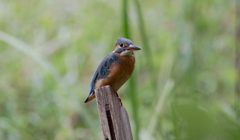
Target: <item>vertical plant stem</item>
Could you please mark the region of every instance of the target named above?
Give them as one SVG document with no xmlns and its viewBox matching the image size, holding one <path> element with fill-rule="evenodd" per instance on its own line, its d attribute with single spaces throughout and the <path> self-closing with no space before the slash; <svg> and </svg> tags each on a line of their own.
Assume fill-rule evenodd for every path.
<svg viewBox="0 0 240 140">
<path fill-rule="evenodd" d="M 130 35 L 128 21 L 127 10 L 128 4 L 127 0 L 123 0 L 123 24 L 124 34 L 126 38 L 130 38 Z"/>
<path fill-rule="evenodd" d="M 236 99 L 235 97 L 236 101 L 235 101 L 236 106 L 236 110 L 237 110 L 239 109 L 237 108 L 240 96 L 240 8 L 239 10 L 240 6 L 240 2 L 238 1 L 237 0 L 236 7 L 236 36 L 235 53 L 235 66 L 238 77 L 237 75 L 237 81 L 235 85 L 235 93 Z M 240 115 L 238 113 L 237 115 L 238 119 Z M 239 111 L 235 111 L 237 112 Z"/>
<path fill-rule="evenodd" d="M 136 140 L 140 139 L 139 138 L 139 130 L 140 126 L 139 126 L 138 111 L 137 99 L 134 81 L 135 79 L 135 75 L 133 72 L 132 76 L 129 81 L 129 87 L 131 102 L 132 106 L 133 114 L 134 119 L 135 127 L 134 135 Z"/>
<path fill-rule="evenodd" d="M 172 103 L 171 107 L 173 119 L 174 130 L 173 133 L 175 137 L 176 140 L 179 140 L 179 131 L 177 123 L 177 117 L 175 107 Z"/>
<path fill-rule="evenodd" d="M 139 138 L 139 127 L 138 114 L 137 101 L 136 97 L 137 97 L 135 93 L 136 89 L 135 91 L 135 81 L 134 83 L 135 77 L 133 73 L 129 81 L 129 89 L 131 101 L 133 113 L 135 128 L 133 136 L 134 136 L 134 139 L 138 140 Z M 123 23 L 124 35 L 126 38 L 130 38 L 130 34 L 128 21 L 127 10 L 128 6 L 128 2 L 127 0 L 123 0 Z"/>
</svg>

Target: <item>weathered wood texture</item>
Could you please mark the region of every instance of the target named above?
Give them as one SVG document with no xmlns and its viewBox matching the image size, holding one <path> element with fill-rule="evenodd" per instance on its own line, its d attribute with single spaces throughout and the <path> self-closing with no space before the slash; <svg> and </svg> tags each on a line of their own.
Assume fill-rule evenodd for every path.
<svg viewBox="0 0 240 140">
<path fill-rule="evenodd" d="M 110 86 L 106 86 L 95 89 L 95 92 L 96 98 L 100 119 L 103 133 L 105 140 L 132 140 L 132 134 L 129 120 L 128 115 L 126 110 L 123 105 L 122 107 L 116 95 L 113 91 Z"/>
</svg>

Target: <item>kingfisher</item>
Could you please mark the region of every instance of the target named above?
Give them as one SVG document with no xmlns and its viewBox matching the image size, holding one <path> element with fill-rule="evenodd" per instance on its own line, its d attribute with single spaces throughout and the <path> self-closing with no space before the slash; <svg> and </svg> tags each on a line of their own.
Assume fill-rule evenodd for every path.
<svg viewBox="0 0 240 140">
<path fill-rule="evenodd" d="M 88 102 L 95 98 L 95 95 L 94 90 L 97 88 L 102 87 L 108 85 L 112 88 L 114 92 L 117 96 L 122 106 L 121 98 L 119 97 L 117 92 L 122 85 L 130 78 L 133 72 L 135 63 L 135 57 L 133 51 L 140 50 L 142 49 L 138 46 L 134 46 L 132 41 L 128 39 L 124 38 L 119 38 L 116 43 L 114 51 L 108 54 L 102 61 L 95 71 L 90 84 L 90 90 L 88 96 L 85 101 L 86 104 Z"/>
</svg>

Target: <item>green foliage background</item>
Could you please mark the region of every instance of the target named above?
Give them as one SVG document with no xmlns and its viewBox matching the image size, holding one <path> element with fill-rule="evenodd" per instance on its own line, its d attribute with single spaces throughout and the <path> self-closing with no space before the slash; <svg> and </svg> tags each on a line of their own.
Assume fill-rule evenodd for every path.
<svg viewBox="0 0 240 140">
<path fill-rule="evenodd" d="M 0 140 L 52 140 L 103 139 L 98 113 L 95 101 L 85 104 L 83 103 L 88 94 L 90 81 L 93 74 L 98 65 L 107 54 L 113 51 L 116 40 L 121 37 L 127 36 L 138 46 L 142 47 L 141 51 L 135 52 L 136 61 L 134 75 L 131 80 L 120 89 L 119 93 L 122 99 L 123 104 L 129 113 L 134 139 L 151 140 L 240 140 L 240 104 L 235 92 L 235 84 L 237 80 L 237 72 L 234 66 L 235 60 L 236 0 L 164 0 L 160 1 L 154 0 L 145 1 L 141 0 L 128 1 L 106 0 L 81 1 L 75 0 L 66 1 L 62 0 L 43 1 L 23 0 L 0 0 L 0 7 L 0 131 Z"/>
</svg>

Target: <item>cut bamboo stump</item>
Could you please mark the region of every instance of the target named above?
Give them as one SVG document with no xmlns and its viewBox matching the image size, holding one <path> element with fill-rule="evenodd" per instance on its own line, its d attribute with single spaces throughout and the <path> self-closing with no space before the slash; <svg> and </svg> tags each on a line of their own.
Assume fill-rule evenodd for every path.
<svg viewBox="0 0 240 140">
<path fill-rule="evenodd" d="M 123 105 L 122 107 L 116 95 L 113 91 L 110 86 L 106 86 L 95 89 L 95 92 L 96 98 L 101 124 L 103 133 L 105 140 L 133 140 L 132 135 L 129 119 L 126 109 L 125 109 Z"/>
</svg>

